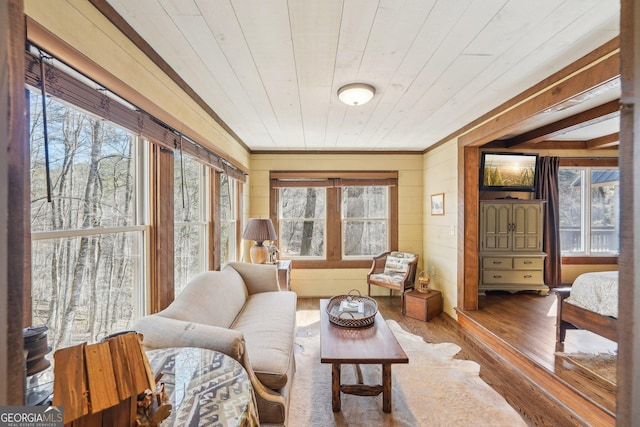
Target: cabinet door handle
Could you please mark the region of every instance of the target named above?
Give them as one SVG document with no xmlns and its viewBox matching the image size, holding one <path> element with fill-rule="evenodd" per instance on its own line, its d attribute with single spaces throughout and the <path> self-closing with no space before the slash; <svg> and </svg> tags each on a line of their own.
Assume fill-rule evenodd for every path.
<svg viewBox="0 0 640 427">
<path fill-rule="evenodd" d="M 498 278 L 502 278 L 502 276 L 500 275 L 494 275 L 493 278 L 498 279 Z"/>
<path fill-rule="evenodd" d="M 529 279 L 527 278 L 531 278 L 534 276 L 530 275 L 524 275 L 524 278 Z"/>
<path fill-rule="evenodd" d="M 523 263 L 527 265 L 530 264 L 532 264 L 532 261 L 524 261 Z"/>
<path fill-rule="evenodd" d="M 502 261 L 493 261 L 493 262 L 494 265 L 498 265 L 502 264 Z"/>
</svg>

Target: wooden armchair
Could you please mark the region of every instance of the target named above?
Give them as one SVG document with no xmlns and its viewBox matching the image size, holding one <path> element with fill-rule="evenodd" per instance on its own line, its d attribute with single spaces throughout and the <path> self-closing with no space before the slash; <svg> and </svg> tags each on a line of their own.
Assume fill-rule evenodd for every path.
<svg viewBox="0 0 640 427">
<path fill-rule="evenodd" d="M 371 296 L 371 285 L 382 286 L 390 289 L 390 297 L 395 289 L 401 293 L 402 314 L 405 313 L 404 295 L 406 291 L 413 289 L 416 275 L 416 271 L 419 257 L 417 254 L 402 252 L 385 252 L 373 258 L 373 262 L 370 270 L 367 275 L 368 295 Z"/>
</svg>

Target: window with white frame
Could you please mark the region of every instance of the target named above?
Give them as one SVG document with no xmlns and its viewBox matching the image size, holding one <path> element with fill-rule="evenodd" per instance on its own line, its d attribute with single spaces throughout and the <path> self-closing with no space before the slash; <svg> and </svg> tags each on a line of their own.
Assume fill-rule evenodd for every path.
<svg viewBox="0 0 640 427">
<path fill-rule="evenodd" d="M 220 186 L 219 190 L 220 196 L 220 258 L 221 266 L 236 260 L 237 254 L 237 244 L 239 208 L 238 203 L 238 181 L 230 177 L 226 174 L 220 172 Z"/>
<path fill-rule="evenodd" d="M 561 251 L 563 256 L 616 256 L 619 252 L 619 172 L 618 168 L 586 167 L 560 167 L 559 173 L 560 225 L 560 233 Z"/>
<path fill-rule="evenodd" d="M 209 187 L 209 169 L 199 162 L 189 156 L 176 153 L 174 163 L 174 220 L 175 224 L 174 233 L 174 274 L 175 278 L 174 287 L 175 296 L 179 294 L 184 288 L 190 279 L 199 273 L 208 270 L 209 215 L 208 203 Z"/>
<path fill-rule="evenodd" d="M 31 293 L 33 325 L 47 325 L 49 341 L 54 349 L 84 342 L 93 342 L 115 331 L 129 329 L 134 319 L 140 316 L 144 308 L 145 249 L 148 237 L 146 203 L 148 195 L 147 175 L 148 143 L 108 121 L 53 99 L 47 99 L 47 126 L 50 179 L 50 199 L 48 201 L 42 102 L 39 93 L 28 91 L 31 162 L 31 179 L 32 283 Z"/>
</svg>

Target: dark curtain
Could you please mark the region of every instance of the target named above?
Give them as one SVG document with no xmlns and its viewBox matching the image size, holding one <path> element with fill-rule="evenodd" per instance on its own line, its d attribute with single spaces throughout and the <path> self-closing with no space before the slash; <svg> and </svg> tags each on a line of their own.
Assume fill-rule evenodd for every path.
<svg viewBox="0 0 640 427">
<path fill-rule="evenodd" d="M 544 205 L 543 250 L 547 255 L 545 259 L 544 278 L 544 283 L 551 288 L 561 286 L 561 255 L 559 227 L 559 188 L 558 181 L 559 157 L 540 157 L 538 163 L 537 168 L 538 184 L 535 195 L 536 199 L 547 200 Z"/>
</svg>

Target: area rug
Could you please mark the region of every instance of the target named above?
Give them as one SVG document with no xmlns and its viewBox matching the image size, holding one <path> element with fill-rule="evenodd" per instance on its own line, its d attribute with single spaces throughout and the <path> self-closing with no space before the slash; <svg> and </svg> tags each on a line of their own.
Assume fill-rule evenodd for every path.
<svg viewBox="0 0 640 427">
<path fill-rule="evenodd" d="M 613 353 L 598 353 L 598 354 L 578 352 L 579 353 L 566 353 L 558 352 L 557 355 L 562 357 L 574 364 L 609 382 L 613 385 L 616 385 L 617 365 L 617 354 Z"/>
<path fill-rule="evenodd" d="M 294 377 L 289 413 L 289 426 L 411 426 L 527 426 L 526 422 L 502 397 L 479 377 L 480 366 L 473 361 L 453 359 L 462 348 L 452 343 L 429 344 L 420 337 L 404 331 L 396 321 L 386 321 L 409 358 L 409 364 L 392 364 L 392 412 L 387 414 L 382 411 L 382 396 L 368 397 L 341 394 L 342 409 L 339 413 L 332 412 L 331 393 L 331 364 L 320 364 L 319 322 L 315 322 L 299 328 L 296 340 L 296 373 Z M 381 384 L 381 367 L 377 365 L 361 365 L 365 384 Z M 354 369 L 345 364 L 342 368 L 342 383 L 355 383 Z"/>
</svg>

